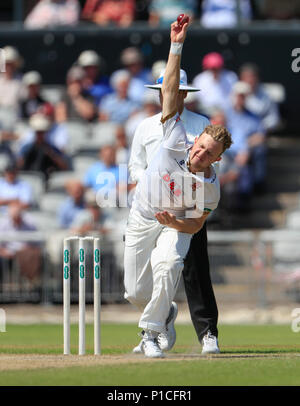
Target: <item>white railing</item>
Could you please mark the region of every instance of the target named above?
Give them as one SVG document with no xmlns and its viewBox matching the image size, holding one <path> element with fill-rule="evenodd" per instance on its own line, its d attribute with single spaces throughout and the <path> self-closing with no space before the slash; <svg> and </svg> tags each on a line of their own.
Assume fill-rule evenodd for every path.
<svg viewBox="0 0 300 406">
<path fill-rule="evenodd" d="M 211 274 L 218 301 L 237 303 L 241 301 L 252 303 L 262 307 L 272 303 L 300 299 L 300 231 L 294 230 L 270 230 L 254 231 L 245 230 L 241 231 L 208 231 L 208 244 L 210 259 Z M 15 241 L 39 243 L 43 252 L 43 257 L 39 285 L 31 286 L 30 282 L 20 274 L 20 270 L 16 261 L 2 260 L 2 266 L 0 272 L 0 302 L 32 301 L 46 303 L 60 303 L 62 299 L 62 240 L 68 233 L 56 238 L 55 232 L 50 233 L 40 232 L 16 232 L 0 235 L 0 244 Z M 123 274 L 122 259 L 120 253 L 122 246 L 122 237 L 112 233 L 108 238 L 100 236 L 102 251 L 102 297 L 105 302 L 123 301 Z M 49 238 L 55 239 L 55 248 L 58 253 L 55 261 L 48 249 Z M 78 295 L 77 278 L 74 278 L 72 301 L 77 301 Z M 92 301 L 92 281 L 87 280 L 87 300 Z M 184 299 L 184 288 L 181 282 L 177 295 L 179 299 Z M 74 257 L 74 264 L 78 261 Z"/>
</svg>

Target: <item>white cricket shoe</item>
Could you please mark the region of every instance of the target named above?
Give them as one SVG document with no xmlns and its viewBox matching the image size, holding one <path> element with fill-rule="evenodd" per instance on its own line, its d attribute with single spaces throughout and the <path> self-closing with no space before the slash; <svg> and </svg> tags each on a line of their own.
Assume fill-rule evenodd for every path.
<svg viewBox="0 0 300 406">
<path fill-rule="evenodd" d="M 172 303 L 168 317 L 166 321 L 166 331 L 159 334 L 157 339 L 160 349 L 164 351 L 169 351 L 174 346 L 176 339 L 176 331 L 174 325 L 178 312 L 178 307 L 176 303 L 172 301 Z"/>
<path fill-rule="evenodd" d="M 142 346 L 142 341 L 144 340 L 141 340 L 139 344 L 135 347 L 133 348 L 132 352 L 135 354 L 139 354 L 143 353 Z M 140 333 L 143 335 L 144 333 L 145 332 Z"/>
<path fill-rule="evenodd" d="M 145 330 L 141 345 L 142 349 L 143 352 L 146 357 L 153 358 L 164 358 L 165 356 L 161 349 L 160 348 L 157 341 L 157 335 L 159 334 L 151 330 Z"/>
<path fill-rule="evenodd" d="M 206 335 L 203 337 L 202 342 L 202 354 L 219 354 L 220 352 L 219 346 L 218 345 L 218 341 L 217 337 L 210 333 L 212 332 L 208 331 Z"/>
</svg>

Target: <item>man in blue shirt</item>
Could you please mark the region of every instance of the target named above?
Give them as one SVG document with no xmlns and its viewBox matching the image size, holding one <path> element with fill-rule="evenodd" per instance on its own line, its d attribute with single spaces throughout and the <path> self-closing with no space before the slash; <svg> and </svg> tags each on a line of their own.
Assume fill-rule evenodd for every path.
<svg viewBox="0 0 300 406">
<path fill-rule="evenodd" d="M 251 90 L 249 85 L 244 82 L 236 82 L 232 91 L 232 104 L 225 110 L 227 127 L 231 134 L 234 142 L 231 149 L 227 153 L 234 159 L 235 163 L 240 169 L 240 174 L 238 182 L 238 188 L 241 201 L 240 202 L 241 207 L 246 205 L 252 193 L 255 189 L 259 189 L 263 185 L 266 174 L 266 158 L 265 131 L 260 118 L 249 112 L 245 106 L 247 96 Z"/>
<path fill-rule="evenodd" d="M 75 218 L 77 214 L 85 209 L 84 194 L 84 187 L 80 181 L 74 180 L 69 180 L 66 185 L 66 189 L 69 196 L 62 204 L 59 209 L 57 215 L 59 224 L 61 228 L 69 228 Z"/>
<path fill-rule="evenodd" d="M 85 77 L 83 80 L 83 86 L 86 91 L 93 97 L 95 105 L 99 105 L 102 98 L 106 95 L 112 92 L 112 90 L 109 84 L 109 79 L 105 76 L 101 74 L 101 68 L 103 68 L 104 63 L 102 59 L 95 51 L 91 50 L 87 50 L 82 52 L 79 56 L 77 63 L 84 69 L 85 73 Z"/>
<path fill-rule="evenodd" d="M 129 86 L 131 80 L 130 73 L 125 70 L 119 70 L 114 73 L 111 78 L 111 83 L 114 90 L 114 93 L 104 96 L 99 106 L 99 117 L 100 121 L 111 121 L 120 124 L 124 124 L 127 120 L 134 112 L 138 111 L 140 106 L 136 102 L 129 98 L 128 92 Z"/>
<path fill-rule="evenodd" d="M 85 187 L 93 189 L 97 193 L 97 197 L 103 202 L 106 200 L 109 204 L 114 203 L 117 205 L 117 201 L 118 191 L 122 185 L 127 186 L 127 165 L 119 166 L 116 163 L 116 154 L 115 147 L 111 145 L 107 145 L 101 148 L 99 155 L 100 160 L 91 166 L 88 170 L 85 176 L 84 183 Z M 115 200 L 111 203 L 111 198 Z"/>
<path fill-rule="evenodd" d="M 123 50 L 121 54 L 121 62 L 124 67 L 130 74 L 131 78 L 129 86 L 128 93 L 129 98 L 140 105 L 142 105 L 145 92 L 144 85 L 151 83 L 152 79 L 151 70 L 144 67 L 143 55 L 138 48 L 134 47 L 130 47 Z"/>
<path fill-rule="evenodd" d="M 18 171 L 16 166 L 10 163 L 5 169 L 3 178 L 0 178 L 0 203 L 1 209 L 7 206 L 12 203 L 18 203 L 21 208 L 24 209 L 28 209 L 33 202 L 33 194 L 31 186 L 26 182 L 18 179 Z"/>
</svg>

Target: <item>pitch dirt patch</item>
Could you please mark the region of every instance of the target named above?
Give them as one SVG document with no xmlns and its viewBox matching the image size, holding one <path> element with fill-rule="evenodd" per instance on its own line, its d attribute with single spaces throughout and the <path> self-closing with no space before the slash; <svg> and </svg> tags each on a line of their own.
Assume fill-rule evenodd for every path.
<svg viewBox="0 0 300 406">
<path fill-rule="evenodd" d="M 37 369 L 60 368 L 64 368 L 82 366 L 86 367 L 90 366 L 113 365 L 130 364 L 150 362 L 183 361 L 191 361 L 200 360 L 198 361 L 225 359 L 238 359 L 242 358 L 247 359 L 256 358 L 266 358 L 270 359 L 279 358 L 291 358 L 300 357 L 300 354 L 293 354 L 228 354 L 208 355 L 204 356 L 199 354 L 184 354 L 180 355 L 176 354 L 169 354 L 163 359 L 148 359 L 141 355 L 134 355 L 130 354 L 120 355 L 103 355 L 99 356 L 87 355 L 83 356 L 73 355 L 68 356 L 60 355 L 5 354 L 0 354 L 0 372 L 12 370 L 30 370 Z"/>
</svg>

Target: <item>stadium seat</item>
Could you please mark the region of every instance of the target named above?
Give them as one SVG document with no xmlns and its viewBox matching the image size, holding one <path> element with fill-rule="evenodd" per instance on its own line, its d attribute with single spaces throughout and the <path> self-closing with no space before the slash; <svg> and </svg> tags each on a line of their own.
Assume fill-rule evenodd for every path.
<svg viewBox="0 0 300 406">
<path fill-rule="evenodd" d="M 46 193 L 41 197 L 40 202 L 40 209 L 44 212 L 48 212 L 54 214 L 56 214 L 59 208 L 63 201 L 67 198 L 67 194 L 61 193 L 53 193 L 49 192 L 51 193 Z"/>
<path fill-rule="evenodd" d="M 15 125 L 17 121 L 18 116 L 18 112 L 15 110 L 11 108 L 1 107 L 0 110 L 0 126 L 2 130 L 11 131 L 13 131 L 15 127 Z"/>
<path fill-rule="evenodd" d="M 282 273 L 287 273 L 294 270 L 299 267 L 300 259 L 299 242 L 300 234 L 299 230 L 284 229 L 280 230 L 272 231 L 267 230 L 260 233 L 260 238 L 264 241 L 272 241 L 272 258 L 274 266 L 275 271 Z"/>
<path fill-rule="evenodd" d="M 8 155 L 6 153 L 0 152 L 0 172 L 2 173 L 7 165 L 10 163 L 10 159 Z"/>
<path fill-rule="evenodd" d="M 54 105 L 60 101 L 62 97 L 64 87 L 59 85 L 43 85 L 41 89 L 41 94 L 44 99 L 50 103 Z"/>
<path fill-rule="evenodd" d="M 45 212 L 37 210 L 35 211 L 30 211 L 27 213 L 27 217 L 36 227 L 38 231 L 44 231 L 46 232 L 55 230 L 59 228 L 59 226 L 55 215 L 48 212 Z"/>
<path fill-rule="evenodd" d="M 115 138 L 117 126 L 115 123 L 107 122 L 105 123 L 97 123 L 92 126 L 91 134 L 91 138 L 88 145 L 87 145 L 85 149 L 89 150 L 93 150 L 95 151 L 100 149 L 105 145 L 113 145 L 115 142 Z"/>
<path fill-rule="evenodd" d="M 286 224 L 287 228 L 292 229 L 300 230 L 300 210 L 296 210 L 287 214 L 286 220 Z"/>
<path fill-rule="evenodd" d="M 69 171 L 65 171 L 63 172 L 55 172 L 51 174 L 48 180 L 48 189 L 47 187 L 48 192 L 61 192 L 65 191 L 65 185 L 68 180 L 79 180 L 83 181 L 84 176 L 85 174 L 81 172 Z"/>
<path fill-rule="evenodd" d="M 69 143 L 67 147 L 66 152 L 71 155 L 73 155 L 77 152 L 81 150 L 84 146 L 88 144 L 90 139 L 89 134 L 90 136 L 90 128 L 89 124 L 87 124 L 75 121 L 69 121 L 65 123 L 67 130 L 69 138 Z"/>
<path fill-rule="evenodd" d="M 45 178 L 43 174 L 39 172 L 33 171 L 20 171 L 18 176 L 20 177 L 18 178 L 27 182 L 31 185 L 33 192 L 33 196 L 34 202 L 37 206 L 39 203 L 40 197 L 44 194 L 45 190 Z"/>
<path fill-rule="evenodd" d="M 73 168 L 75 172 L 79 172 L 86 173 L 86 172 L 90 167 L 92 165 L 99 160 L 95 157 L 89 156 L 84 156 L 78 155 L 80 156 L 73 157 L 72 161 L 73 163 Z"/>
</svg>

